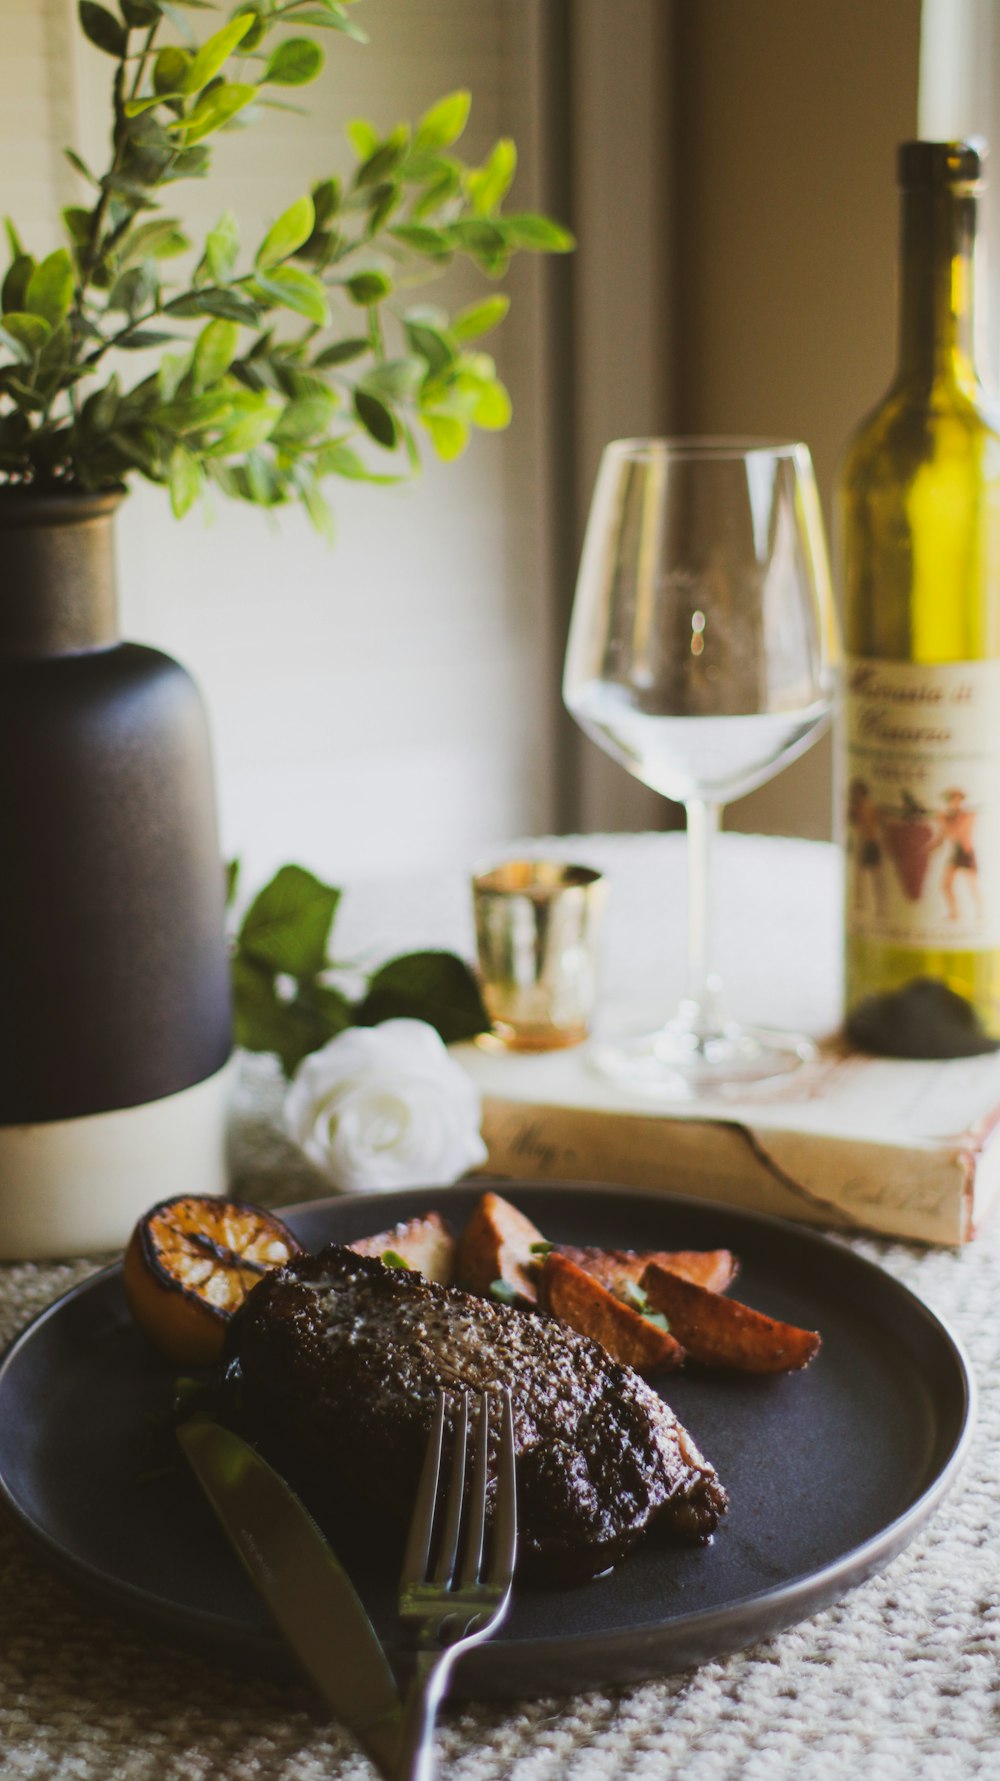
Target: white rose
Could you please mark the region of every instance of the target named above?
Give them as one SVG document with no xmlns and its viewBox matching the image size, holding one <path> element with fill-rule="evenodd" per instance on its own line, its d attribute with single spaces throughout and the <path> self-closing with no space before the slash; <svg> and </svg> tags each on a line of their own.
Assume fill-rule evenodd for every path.
<svg viewBox="0 0 1000 1781">
<path fill-rule="evenodd" d="M 372 1028 L 348 1028 L 300 1063 L 287 1092 L 284 1109 L 286 1132 L 339 1189 L 351 1190 L 446 1184 L 485 1161 L 488 1154 L 480 1136 L 481 1097 L 473 1082 L 450 1056 L 435 1029 L 423 1021 L 394 1018 Z"/>
</svg>

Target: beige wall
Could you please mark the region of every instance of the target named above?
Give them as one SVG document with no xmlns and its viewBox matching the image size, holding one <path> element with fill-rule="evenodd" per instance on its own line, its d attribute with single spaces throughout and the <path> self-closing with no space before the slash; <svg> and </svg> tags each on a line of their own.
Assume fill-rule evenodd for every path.
<svg viewBox="0 0 1000 1781">
<path fill-rule="evenodd" d="M 895 144 L 916 132 L 920 11 L 918 0 L 678 0 L 674 49 L 677 187 L 674 236 L 676 381 L 674 423 L 677 430 L 700 433 L 745 432 L 803 437 L 811 447 L 827 514 L 838 456 L 852 427 L 877 398 L 891 373 L 894 352 Z M 828 738 L 801 761 L 732 809 L 730 827 L 825 836 L 830 828 L 830 746 Z"/>
</svg>

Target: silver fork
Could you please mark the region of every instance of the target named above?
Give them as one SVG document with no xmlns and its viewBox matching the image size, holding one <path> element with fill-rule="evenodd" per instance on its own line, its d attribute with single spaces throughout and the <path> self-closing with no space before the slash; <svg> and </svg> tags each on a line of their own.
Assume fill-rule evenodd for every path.
<svg viewBox="0 0 1000 1781">
<path fill-rule="evenodd" d="M 431 1781 L 434 1772 L 433 1735 L 437 1711 L 445 1695 L 455 1661 L 467 1650 L 491 1637 L 508 1609 L 516 1558 L 517 1528 L 514 1438 L 510 1392 L 476 1394 L 478 1429 L 466 1504 L 467 1454 L 470 1417 L 469 1392 L 460 1394 L 449 1478 L 438 1515 L 447 1393 L 440 1392 L 410 1529 L 400 1583 L 399 1615 L 417 1650 L 416 1667 L 406 1700 L 395 1781 Z M 501 1411 L 501 1439 L 490 1553 L 483 1571 L 491 1405 L 499 1399 Z M 440 1519 L 442 1529 L 433 1555 L 435 1524 Z"/>
</svg>

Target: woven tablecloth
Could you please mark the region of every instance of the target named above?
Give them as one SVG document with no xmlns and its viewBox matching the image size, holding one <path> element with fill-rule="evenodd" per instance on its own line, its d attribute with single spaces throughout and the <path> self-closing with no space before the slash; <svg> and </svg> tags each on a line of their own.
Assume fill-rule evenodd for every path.
<svg viewBox="0 0 1000 1781">
<path fill-rule="evenodd" d="M 763 1644 L 695 1672 L 573 1697 L 455 1708 L 438 1734 L 442 1773 L 455 1781 L 597 1781 L 597 1777 L 681 1777 L 691 1781 L 825 1781 L 829 1778 L 958 1781 L 1000 1776 L 1000 1545 L 1000 1221 L 974 1244 L 960 1253 L 926 1252 L 864 1239 L 854 1245 L 920 1293 L 966 1342 L 981 1390 L 977 1434 L 960 1479 L 929 1526 L 890 1567 L 832 1608 Z M 315 1781 L 374 1773 L 305 1687 L 275 1683 L 169 1649 L 78 1602 L 5 1525 L 0 1527 L 0 1776 L 32 1781 L 60 1775 L 87 1781 L 165 1781 L 210 1778 Z M 401 917 L 398 886 L 346 901 L 343 956 L 370 943 L 378 957 L 393 945 L 469 944 L 464 886 L 459 879 L 411 890 Z M 316 1179 L 295 1166 L 273 1126 L 280 1092 L 270 1064 L 255 1060 L 242 1074 L 239 1111 L 238 1186 L 243 1196 L 287 1202 L 318 1191 Z M 96 1264 L 92 1259 L 0 1267 L 0 1343 Z M 762 846 L 782 848 L 782 882 L 805 868 L 817 874 L 821 906 L 832 868 L 821 848 L 757 842 L 742 844 L 741 863 L 752 867 Z M 588 858 L 635 867 L 672 861 L 670 837 L 588 844 Z"/>
</svg>

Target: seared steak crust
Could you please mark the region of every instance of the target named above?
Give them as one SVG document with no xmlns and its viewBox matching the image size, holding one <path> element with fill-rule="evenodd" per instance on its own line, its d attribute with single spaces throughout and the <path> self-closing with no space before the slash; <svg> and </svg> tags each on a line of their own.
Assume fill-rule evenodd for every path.
<svg viewBox="0 0 1000 1781">
<path fill-rule="evenodd" d="M 243 1414 L 271 1452 L 316 1479 L 333 1475 L 404 1520 L 411 1508 L 439 1389 L 511 1387 L 517 1450 L 522 1557 L 536 1573 L 567 1579 L 583 1579 L 613 1565 L 653 1522 L 691 1539 L 709 1535 L 727 1505 L 723 1486 L 667 1406 L 637 1374 L 613 1361 L 598 1344 L 541 1315 L 494 1304 L 333 1244 L 267 1275 L 254 1289 L 230 1327 L 228 1352 L 240 1383 Z"/>
</svg>

